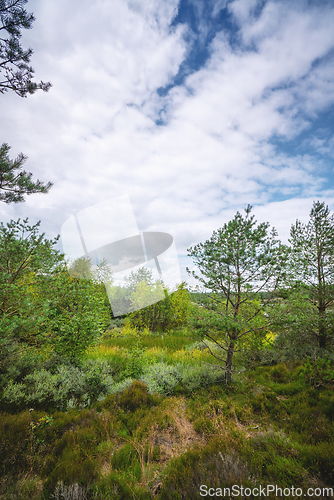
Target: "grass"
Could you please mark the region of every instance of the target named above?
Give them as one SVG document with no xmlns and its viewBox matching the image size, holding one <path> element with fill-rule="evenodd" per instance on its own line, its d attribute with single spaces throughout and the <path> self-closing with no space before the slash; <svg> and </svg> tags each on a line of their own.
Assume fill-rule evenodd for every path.
<svg viewBox="0 0 334 500">
<path fill-rule="evenodd" d="M 0 464 L 1 470 L 0 497 L 4 500 L 48 500 L 52 498 L 71 499 L 163 499 L 200 498 L 199 489 L 202 483 L 214 488 L 236 484 L 252 488 L 259 485 L 276 484 L 280 487 L 300 487 L 305 491 L 310 487 L 329 487 L 334 485 L 334 397 L 332 389 L 307 387 L 301 383 L 302 364 L 288 366 L 281 364 L 274 366 L 260 366 L 244 374 L 229 387 L 222 383 L 185 392 L 176 387 L 174 393 L 167 397 L 149 394 L 143 382 L 135 382 L 120 394 L 112 394 L 88 409 L 63 412 L 25 411 L 18 413 L 2 413 L 0 421 Z M 118 369 L 120 378 L 131 358 L 146 366 L 163 361 L 176 366 L 181 363 L 193 366 L 216 361 L 204 350 L 188 348 L 196 342 L 196 337 L 187 331 L 167 333 L 164 337 L 147 333 L 141 338 L 136 331 L 116 331 L 108 334 L 103 343 L 87 353 L 89 359 L 105 359 Z"/>
</svg>

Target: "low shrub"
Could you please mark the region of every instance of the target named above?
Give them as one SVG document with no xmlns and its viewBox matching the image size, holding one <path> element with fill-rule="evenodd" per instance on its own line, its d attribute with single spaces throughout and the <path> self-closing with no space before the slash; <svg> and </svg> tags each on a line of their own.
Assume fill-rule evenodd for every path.
<svg viewBox="0 0 334 500">
<path fill-rule="evenodd" d="M 167 469 L 160 496 L 161 500 L 195 499 L 199 499 L 206 495 L 200 495 L 200 489 L 202 485 L 206 485 L 210 488 L 232 488 L 233 485 L 239 484 L 245 487 L 255 486 L 251 476 L 251 471 L 246 463 L 231 446 L 231 444 L 220 440 L 214 440 L 206 446 L 200 450 L 192 450 L 171 461 Z"/>
<path fill-rule="evenodd" d="M 285 364 L 278 364 L 271 368 L 270 373 L 271 377 L 275 382 L 280 383 L 285 383 L 289 381 L 289 372 Z"/>
<path fill-rule="evenodd" d="M 141 378 L 141 380 L 147 385 L 149 393 L 157 393 L 165 395 L 171 394 L 176 386 L 182 379 L 182 375 L 180 371 L 177 367 L 171 366 L 164 363 L 158 363 L 148 367 Z"/>
<path fill-rule="evenodd" d="M 306 467 L 316 475 L 319 475 L 323 481 L 327 484 L 334 485 L 334 446 L 333 442 L 322 442 L 315 445 L 311 445 L 304 448 L 301 452 L 302 461 L 305 467 Z"/>
<path fill-rule="evenodd" d="M 211 366 L 213 365 L 201 364 L 203 365 L 187 366 L 179 367 L 182 374 L 181 384 L 186 392 L 190 392 L 196 389 L 219 383 L 224 381 L 224 372 L 219 367 Z"/>
<path fill-rule="evenodd" d="M 133 381 L 131 385 L 124 390 L 119 396 L 117 401 L 119 406 L 127 411 L 133 411 L 139 408 L 144 408 L 153 404 L 155 404 L 156 401 L 154 397 L 148 393 L 146 384 L 140 381 Z"/>
<path fill-rule="evenodd" d="M 88 406 L 94 401 L 111 391 L 114 383 L 106 363 L 98 361 L 94 363 L 89 363 L 80 369 L 79 367 L 71 365 L 63 365 L 57 366 L 54 373 L 43 368 L 28 375 L 20 383 L 10 381 L 5 388 L 3 394 L 3 399 L 10 407 L 19 408 L 24 408 L 28 406 L 32 406 L 41 409 L 45 409 L 56 408 L 62 410 L 75 407 L 82 408 Z"/>
<path fill-rule="evenodd" d="M 115 394 L 123 392 L 123 391 L 129 387 L 130 387 L 134 380 L 133 378 L 129 377 L 120 382 L 115 384 L 110 388 L 109 393 L 110 394 Z"/>
<path fill-rule="evenodd" d="M 303 383 L 304 386 L 320 387 L 324 387 L 328 389 L 334 389 L 334 361 L 329 359 L 327 355 L 314 361 L 313 362 L 309 356 L 303 368 L 300 372 L 300 379 Z"/>
</svg>

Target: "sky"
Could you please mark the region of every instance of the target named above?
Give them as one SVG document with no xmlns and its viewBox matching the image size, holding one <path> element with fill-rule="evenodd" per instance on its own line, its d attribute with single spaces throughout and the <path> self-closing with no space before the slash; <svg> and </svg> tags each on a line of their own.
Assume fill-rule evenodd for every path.
<svg viewBox="0 0 334 500">
<path fill-rule="evenodd" d="M 128 194 L 140 231 L 163 231 L 173 235 L 181 267 L 181 277 L 187 280 L 186 265 L 191 266 L 186 249 L 210 238 L 213 231 L 221 227 L 250 204 L 258 222 L 267 221 L 277 229 L 281 240 L 287 244 L 291 225 L 298 219 L 306 223 L 314 200 L 324 201 L 334 211 L 334 5 L 332 1 L 276 0 L 97 0 L 29 0 L 25 7 L 36 19 L 31 30 L 23 30 L 22 46 L 34 49 L 31 64 L 35 70 L 35 80 L 52 81 L 52 88 L 46 93 L 40 91 L 25 99 L 9 92 L 1 95 L 0 138 L 11 146 L 10 156 L 13 160 L 20 152 L 28 156 L 25 169 L 44 182 L 50 181 L 54 184 L 48 194 L 31 194 L 24 203 L 0 206 L 0 221 L 29 217 L 30 222 L 42 221 L 41 227 L 49 239 L 59 234 L 63 223 L 77 212 L 114 197 Z"/>
</svg>

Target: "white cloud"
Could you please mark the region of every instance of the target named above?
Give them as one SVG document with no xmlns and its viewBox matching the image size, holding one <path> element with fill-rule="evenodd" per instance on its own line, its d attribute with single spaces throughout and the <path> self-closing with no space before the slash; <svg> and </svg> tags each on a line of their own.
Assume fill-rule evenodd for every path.
<svg viewBox="0 0 334 500">
<path fill-rule="evenodd" d="M 307 131 L 319 113 L 334 104 L 334 78 L 331 54 L 334 44 L 334 9 L 327 6 L 305 7 L 304 3 L 268 2 L 260 14 L 255 17 L 257 2 L 238 0 L 229 4 L 229 10 L 239 24 L 240 46 L 230 45 L 227 32 L 218 33 L 210 46 L 210 57 L 205 66 L 187 78 L 185 84 L 171 89 L 166 97 L 158 97 L 157 88 L 170 84 L 190 50 L 187 25 L 169 27 L 178 9 L 178 1 L 157 0 L 74 2 L 33 0 L 30 5 L 37 19 L 34 26 L 23 38 L 23 45 L 31 45 L 35 52 L 32 63 L 36 70 L 36 79 L 51 80 L 54 86 L 48 94 L 38 93 L 25 100 L 9 94 L 2 96 L 1 139 L 13 146 L 12 158 L 21 150 L 30 157 L 26 168 L 43 180 L 52 180 L 55 184 L 48 195 L 32 195 L 25 204 L 0 207 L 3 219 L 27 214 L 32 218 L 42 218 L 45 230 L 53 234 L 59 232 L 61 225 L 73 212 L 120 194 L 129 194 L 140 230 L 170 231 L 175 237 L 178 251 L 184 255 L 187 247 L 209 237 L 211 233 L 249 203 L 254 205 L 260 220 L 269 220 L 284 233 L 296 217 L 308 216 L 312 197 L 324 195 L 332 204 L 333 194 L 326 186 L 326 166 L 316 157 L 319 152 L 333 155 L 333 140 L 319 138 L 309 142 L 310 154 L 280 152 L 270 141 L 275 136 L 288 141 Z M 285 201 L 272 201 L 276 195 L 294 197 Z M 226 6 L 224 2 L 217 2 L 213 15 Z M 165 126 L 155 125 L 160 113 L 165 120 Z"/>
</svg>

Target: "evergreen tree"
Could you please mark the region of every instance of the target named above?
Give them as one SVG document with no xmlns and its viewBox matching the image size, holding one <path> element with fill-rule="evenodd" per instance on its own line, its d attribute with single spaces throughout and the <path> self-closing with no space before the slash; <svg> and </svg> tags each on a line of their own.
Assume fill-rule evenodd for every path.
<svg viewBox="0 0 334 500">
<path fill-rule="evenodd" d="M 304 302 L 308 303 L 308 325 L 312 327 L 313 336 L 317 339 L 318 347 L 325 349 L 332 343 L 334 336 L 334 214 L 331 214 L 324 202 L 317 201 L 313 203 L 308 224 L 302 224 L 299 220 L 291 227 L 290 242 L 292 247 L 291 260 L 291 282 L 301 287 Z M 297 317 L 296 328 L 300 324 Z"/>
<path fill-rule="evenodd" d="M 0 38 L 0 94 L 12 89 L 19 97 L 25 97 L 29 94 L 33 94 L 39 89 L 47 92 L 51 86 L 50 82 L 46 83 L 42 82 L 38 83 L 32 81 L 34 70 L 29 64 L 32 53 L 32 49 L 23 50 L 20 44 L 21 29 L 31 29 L 34 18 L 33 14 L 28 14 L 24 8 L 28 0 L 0 0 L 0 30 L 2 34 Z M 32 173 L 20 170 L 27 157 L 21 153 L 15 160 L 10 160 L 8 153 L 11 147 L 4 142 L 0 148 L 0 201 L 7 203 L 24 201 L 24 194 L 39 193 L 46 193 L 53 184 L 49 182 L 45 185 L 40 181 L 32 182 Z"/>
<path fill-rule="evenodd" d="M 34 75 L 34 70 L 29 64 L 31 56 L 33 52 L 31 48 L 25 50 L 20 46 L 21 29 L 30 29 L 35 18 L 32 13 L 27 13 L 24 7 L 28 0 L 0 0 L 0 30 L 2 34 L 0 41 L 0 93 L 12 90 L 21 97 L 25 97 L 29 94 L 33 94 L 39 89 L 47 92 L 51 86 L 50 82 L 43 82 L 37 83 L 32 80 Z"/>
<path fill-rule="evenodd" d="M 227 383 L 231 382 L 233 357 L 237 347 L 243 340 L 256 332 L 265 332 L 269 325 L 267 318 L 264 314 L 264 307 L 268 300 L 273 297 L 283 276 L 287 253 L 286 249 L 277 239 L 277 234 L 274 229 L 268 234 L 269 223 L 262 223 L 257 226 L 254 216 L 250 216 L 251 206 L 247 206 L 245 218 L 238 211 L 235 217 L 221 228 L 214 232 L 211 238 L 205 242 L 188 249 L 188 255 L 192 257 L 200 272 L 186 270 L 195 277 L 204 286 L 208 293 L 204 294 L 201 308 L 197 308 L 197 320 L 194 325 L 209 339 L 225 352 L 225 357 L 216 356 L 212 351 L 216 358 L 224 361 L 225 379 Z M 266 299 L 259 300 L 259 294 L 265 294 Z"/>
<path fill-rule="evenodd" d="M 21 152 L 15 160 L 10 160 L 8 153 L 10 149 L 8 144 L 4 143 L 0 148 L 0 201 L 7 203 L 15 203 L 24 201 L 24 194 L 41 193 L 47 193 L 52 185 L 51 181 L 44 185 L 39 179 L 36 182 L 32 181 L 32 173 L 22 170 L 22 166 L 27 159 Z"/>
</svg>

